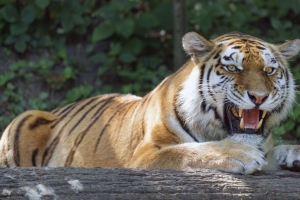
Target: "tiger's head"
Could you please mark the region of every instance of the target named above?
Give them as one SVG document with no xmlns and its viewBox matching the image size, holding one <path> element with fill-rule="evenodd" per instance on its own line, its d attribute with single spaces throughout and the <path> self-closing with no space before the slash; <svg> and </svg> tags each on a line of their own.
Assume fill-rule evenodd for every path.
<svg viewBox="0 0 300 200">
<path fill-rule="evenodd" d="M 196 33 L 190 32 L 183 37 L 183 45 L 184 49 L 191 57 L 192 62 L 196 66 L 186 81 L 182 84 L 182 89 L 179 93 L 180 114 L 184 117 L 186 125 L 191 132 L 200 140 L 207 140 L 222 139 L 228 137 L 236 137 L 247 142 L 260 143 L 270 135 L 271 130 L 275 125 L 279 125 L 287 116 L 288 112 L 291 108 L 295 97 L 293 77 L 288 68 L 287 60 L 291 58 L 297 54 L 300 48 L 300 39 L 287 41 L 279 44 L 271 44 L 255 37 L 237 32 L 229 33 L 212 40 L 207 40 Z"/>
</svg>

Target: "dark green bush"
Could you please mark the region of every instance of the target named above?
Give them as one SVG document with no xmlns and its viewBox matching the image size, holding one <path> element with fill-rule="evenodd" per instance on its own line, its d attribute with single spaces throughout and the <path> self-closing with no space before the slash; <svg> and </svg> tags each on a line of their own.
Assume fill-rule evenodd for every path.
<svg viewBox="0 0 300 200">
<path fill-rule="evenodd" d="M 6 0 L 0 2 L 0 71 L 0 132 L 19 113 L 28 109 L 37 109 L 50 110 L 56 107 L 94 95 L 113 92 L 132 93 L 139 95 L 143 95 L 152 89 L 166 76 L 172 72 L 173 22 L 172 0 L 161 1 L 155 0 L 148 1 L 136 0 L 51 0 Z M 276 0 L 270 1 L 248 0 L 243 1 L 235 0 L 217 0 L 213 1 L 199 0 L 188 0 L 187 5 L 187 17 L 188 29 L 195 31 L 208 38 L 213 38 L 230 31 L 239 31 L 254 35 L 270 42 L 274 42 L 299 37 L 300 29 L 300 5 L 299 0 Z M 297 104 L 288 122 L 279 128 L 275 128 L 275 133 L 280 136 L 286 132 L 300 137 L 300 131 L 297 127 L 300 122 L 300 109 Z M 300 61 L 299 56 L 290 64 L 297 83 L 300 76 Z"/>
</svg>

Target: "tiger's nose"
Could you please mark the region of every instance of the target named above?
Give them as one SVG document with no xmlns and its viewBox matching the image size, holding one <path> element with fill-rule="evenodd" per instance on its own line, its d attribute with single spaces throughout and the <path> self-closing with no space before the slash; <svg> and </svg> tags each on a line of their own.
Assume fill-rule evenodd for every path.
<svg viewBox="0 0 300 200">
<path fill-rule="evenodd" d="M 257 105 L 261 105 L 267 98 L 269 94 L 257 94 L 254 92 L 248 92 L 248 95 L 250 99 L 253 103 Z"/>
</svg>

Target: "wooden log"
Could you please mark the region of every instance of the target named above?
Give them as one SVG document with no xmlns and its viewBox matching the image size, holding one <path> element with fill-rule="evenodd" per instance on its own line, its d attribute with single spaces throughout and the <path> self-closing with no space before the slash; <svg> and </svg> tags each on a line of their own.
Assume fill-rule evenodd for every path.
<svg viewBox="0 0 300 200">
<path fill-rule="evenodd" d="M 300 173 L 285 171 L 273 171 L 259 172 L 254 175 L 239 175 L 206 169 L 190 170 L 150 170 L 128 169 L 80 168 L 0 168 L 0 174 L 1 178 L 0 185 L 1 192 L 0 199 L 24 199 L 24 197 L 31 199 L 37 196 L 42 199 L 300 199 L 300 189 L 299 185 L 300 177 Z M 70 185 L 77 182 L 82 184 L 82 188 Z M 43 187 L 49 189 L 48 193 L 42 190 Z M 7 192 L 11 192 L 10 196 Z M 32 196 L 34 192 L 36 196 Z"/>
</svg>

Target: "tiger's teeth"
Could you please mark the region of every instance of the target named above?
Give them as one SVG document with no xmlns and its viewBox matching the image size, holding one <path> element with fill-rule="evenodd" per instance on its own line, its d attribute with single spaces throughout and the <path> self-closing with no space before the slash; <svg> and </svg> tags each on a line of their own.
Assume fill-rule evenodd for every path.
<svg viewBox="0 0 300 200">
<path fill-rule="evenodd" d="M 240 109 L 239 107 L 239 117 L 243 117 L 242 116 L 243 109 Z"/>
<path fill-rule="evenodd" d="M 260 128 L 262 126 L 263 120 L 264 119 L 261 119 L 258 124 L 257 124 L 255 128 L 256 130 Z"/>
<path fill-rule="evenodd" d="M 266 115 L 267 111 L 263 111 L 262 118 L 263 120 Z"/>
<path fill-rule="evenodd" d="M 232 114 L 236 117 L 240 117 L 238 115 L 238 113 L 237 113 L 235 108 L 232 108 L 231 110 Z"/>
<path fill-rule="evenodd" d="M 243 129 L 244 129 L 245 125 L 244 123 L 244 119 L 242 118 L 241 117 L 240 124 L 240 128 Z"/>
</svg>

